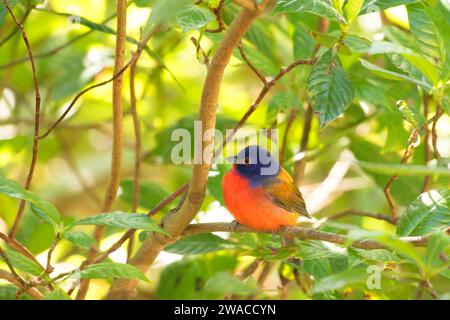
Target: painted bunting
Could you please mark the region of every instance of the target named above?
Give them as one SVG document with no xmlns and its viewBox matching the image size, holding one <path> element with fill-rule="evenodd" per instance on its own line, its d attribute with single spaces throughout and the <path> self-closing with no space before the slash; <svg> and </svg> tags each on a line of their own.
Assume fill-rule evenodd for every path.
<svg viewBox="0 0 450 320">
<path fill-rule="evenodd" d="M 233 168 L 225 174 L 222 183 L 224 201 L 226 206 L 238 223 L 257 230 L 266 231 L 275 231 L 283 226 L 296 225 L 298 214 L 309 217 L 302 194 L 294 183 L 292 178 L 289 174 L 267 150 L 259 146 L 253 145 L 240 151 L 237 156 L 232 157 Z"/>
</svg>

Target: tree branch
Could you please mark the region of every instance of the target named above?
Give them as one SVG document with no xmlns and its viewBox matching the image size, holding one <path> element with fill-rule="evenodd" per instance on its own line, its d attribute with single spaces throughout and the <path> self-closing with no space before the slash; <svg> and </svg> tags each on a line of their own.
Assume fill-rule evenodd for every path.
<svg viewBox="0 0 450 320">
<path fill-rule="evenodd" d="M 437 127 L 437 123 L 439 119 L 443 114 L 443 111 L 442 106 L 440 101 L 437 102 L 437 103 L 435 116 L 433 117 L 432 126 L 432 142 L 434 153 L 434 155 L 436 159 L 440 159 L 441 157 L 437 147 L 437 141 L 438 137 L 436 127 Z"/>
<path fill-rule="evenodd" d="M 123 77 L 120 75 L 113 80 L 112 96 L 113 120 L 113 142 L 111 158 L 111 166 L 108 185 L 105 196 L 101 212 L 106 212 L 111 211 L 114 203 L 119 185 L 121 164 L 123 135 L 122 118 L 123 117 L 122 84 Z M 117 28 L 116 37 L 115 60 L 114 72 L 115 74 L 124 68 L 124 60 L 126 40 L 126 21 L 127 5 L 126 0 L 117 0 Z M 85 298 L 89 287 L 89 280 L 85 279 L 81 283 L 80 289 L 77 295 L 76 299 L 81 300 Z M 94 238 L 98 243 L 102 238 L 104 227 L 96 226 L 94 232 Z M 94 248 L 90 248 L 87 259 L 89 261 L 93 259 L 96 252 Z"/>
<path fill-rule="evenodd" d="M 226 0 L 220 0 L 220 1 L 217 7 L 212 9 L 212 13 L 216 16 L 217 23 L 218 25 L 217 29 L 206 29 L 205 32 L 215 33 L 219 33 L 225 30 L 225 24 L 222 18 L 222 9 L 224 5 L 225 1 Z"/>
<path fill-rule="evenodd" d="M 130 70 L 130 80 L 129 84 L 130 94 L 130 105 L 133 122 L 134 131 L 135 139 L 135 158 L 134 169 L 133 190 L 133 194 L 131 212 L 136 212 L 138 208 L 139 203 L 140 183 L 141 161 L 142 147 L 141 130 L 138 112 L 137 111 L 137 103 L 135 86 L 136 66 L 136 62 L 131 65 Z M 127 262 L 130 258 L 133 250 L 133 237 L 130 237 L 128 245 L 127 256 Z"/>
<path fill-rule="evenodd" d="M 308 144 L 311 127 L 311 124 L 313 115 L 313 111 L 312 107 L 310 103 L 306 103 L 306 108 L 304 116 L 304 122 L 302 136 L 300 146 L 300 152 L 305 152 L 308 148 Z M 295 163 L 294 172 L 295 182 L 297 185 L 303 180 L 307 159 L 308 158 L 304 157 Z"/>
<path fill-rule="evenodd" d="M 425 165 L 429 164 L 428 163 L 431 159 L 431 155 L 429 141 L 430 143 L 430 132 L 429 130 L 425 130 L 424 139 L 423 138 L 424 147 L 424 151 Z M 423 93 L 423 99 L 424 111 L 423 109 L 424 118 L 426 119 L 428 118 L 430 97 L 427 93 Z M 429 188 L 429 185 L 431 180 L 431 176 L 427 175 L 424 179 L 423 187 L 422 188 L 422 192 L 426 192 Z"/>
<path fill-rule="evenodd" d="M 372 218 L 385 221 L 392 224 L 395 224 L 395 222 L 391 217 L 381 213 L 377 213 L 356 209 L 349 209 L 342 211 L 327 217 L 325 217 L 321 219 L 314 223 L 313 227 L 318 228 L 322 225 L 328 221 L 332 220 L 336 220 L 344 217 L 351 216 L 369 217 Z"/>
<path fill-rule="evenodd" d="M 30 62 L 32 70 L 32 76 L 34 85 L 35 97 L 35 107 L 34 130 L 33 145 L 31 162 L 26 180 L 25 187 L 24 187 L 27 191 L 30 187 L 37 161 L 38 153 L 39 134 L 40 118 L 40 109 L 41 99 L 39 89 L 39 84 L 37 78 L 36 72 L 36 68 L 33 55 L 29 41 L 27 35 L 23 26 L 21 22 L 16 18 L 9 5 L 7 0 L 3 0 L 4 5 L 14 21 L 17 27 L 20 31 L 28 53 L 28 58 Z M 26 200 L 21 200 L 10 234 L 11 237 L 14 238 L 16 234 L 21 218 L 23 214 L 26 203 Z"/>
<path fill-rule="evenodd" d="M 22 290 L 25 290 L 30 296 L 32 298 L 35 300 L 39 300 L 43 299 L 43 295 L 35 288 L 33 287 L 28 289 L 19 281 L 17 279 L 13 274 L 3 270 L 0 270 L 0 279 L 3 279 L 13 284 Z"/>
<path fill-rule="evenodd" d="M 225 69 L 229 62 L 234 48 L 236 47 L 254 19 L 258 16 L 259 11 L 246 9 L 242 9 L 227 30 L 221 42 L 208 67 L 207 75 L 203 87 L 200 108 L 200 120 L 202 123 L 202 138 L 206 131 L 214 129 L 216 121 L 216 110 L 221 83 Z M 194 165 L 191 179 L 185 200 L 177 211 L 169 214 L 162 220 L 162 225 L 166 231 L 174 236 L 178 236 L 196 215 L 203 201 L 210 164 L 208 160 L 212 158 L 212 150 L 207 155 L 204 152 L 211 141 L 202 141 L 202 154 L 207 161 Z M 142 271 L 146 271 L 169 239 L 161 234 L 151 233 L 144 242 L 137 253 L 129 262 Z M 119 279 L 114 281 L 107 298 L 110 299 L 128 299 L 134 296 L 134 292 L 138 281 L 126 279 Z M 264 5 L 269 1 L 264 1 Z"/>
<path fill-rule="evenodd" d="M 242 58 L 253 72 L 261 81 L 264 84 L 262 85 L 267 85 L 267 81 L 265 77 L 251 62 L 248 58 L 244 50 L 242 42 L 240 42 L 238 46 L 239 51 Z"/>
<path fill-rule="evenodd" d="M 321 231 L 314 229 L 295 226 L 284 227 L 279 230 L 274 232 L 270 231 L 264 231 L 256 230 L 232 223 L 200 223 L 198 224 L 190 224 L 181 235 L 182 237 L 202 233 L 220 232 L 259 233 L 276 234 L 286 236 L 292 236 L 302 240 L 317 240 L 339 244 L 345 244 L 347 241 L 347 237 L 338 234 Z M 363 239 L 352 242 L 351 247 L 370 250 L 375 249 L 379 249 L 386 248 L 381 244 L 372 240 Z M 413 237 L 401 237 L 400 240 L 421 247 L 426 246 L 427 242 L 427 237 L 423 236 L 417 236 Z"/>
<path fill-rule="evenodd" d="M 414 145 L 420 133 L 425 130 L 425 131 L 429 130 L 428 127 L 431 122 L 433 125 L 432 127 L 433 145 L 436 157 L 440 157 L 439 153 L 437 150 L 436 144 L 437 136 L 435 129 L 436 124 L 438 120 L 443 114 L 442 109 L 438 105 L 436 113 L 434 116 L 428 119 L 419 127 L 414 127 L 408 139 L 408 144 L 400 161 L 401 165 L 402 164 L 406 163 L 412 155 L 414 150 Z M 393 183 L 398 179 L 398 175 L 392 175 L 388 181 L 383 190 L 388 203 L 389 207 L 391 211 L 392 220 L 397 222 L 398 216 L 398 212 L 397 205 L 394 199 L 391 194 L 390 189 Z"/>
</svg>

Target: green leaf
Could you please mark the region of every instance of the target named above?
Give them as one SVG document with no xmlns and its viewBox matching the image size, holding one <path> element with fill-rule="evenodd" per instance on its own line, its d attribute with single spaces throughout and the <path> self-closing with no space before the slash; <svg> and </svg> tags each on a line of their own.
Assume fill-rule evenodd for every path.
<svg viewBox="0 0 450 320">
<path fill-rule="evenodd" d="M 172 244 L 170 244 L 164 248 L 164 251 L 177 254 L 185 255 L 196 254 L 200 254 L 217 251 L 223 250 L 234 249 L 238 247 L 232 243 L 232 242 L 210 233 L 204 233 L 206 234 L 201 234 L 184 237 Z"/>
<path fill-rule="evenodd" d="M 116 278 L 119 279 L 123 278 L 128 279 L 141 280 L 147 282 L 149 282 L 148 278 L 140 271 L 135 267 L 131 265 L 127 264 L 118 263 L 110 262 L 104 262 L 91 265 L 87 267 L 79 273 L 76 273 L 70 277 L 73 278 L 79 277 L 83 279 L 112 279 Z"/>
<path fill-rule="evenodd" d="M 79 247 L 84 249 L 88 249 L 95 245 L 97 243 L 93 238 L 86 234 L 82 232 L 65 231 L 63 234 L 63 238 L 71 242 L 75 245 Z"/>
<path fill-rule="evenodd" d="M 363 168 L 376 173 L 387 175 L 410 176 L 440 175 L 449 176 L 450 172 L 447 168 L 443 167 L 434 167 L 423 165 L 398 164 L 396 163 L 381 163 L 361 161 L 354 161 L 357 165 Z"/>
<path fill-rule="evenodd" d="M 148 209 L 155 207 L 161 200 L 166 198 L 170 194 L 160 185 L 152 182 L 146 181 L 142 181 L 140 185 L 139 196 L 139 206 Z M 124 180 L 120 182 L 121 193 L 118 197 L 129 205 L 131 205 L 133 201 L 133 191 L 134 185 L 132 180 Z"/>
<path fill-rule="evenodd" d="M 446 232 L 441 230 L 435 232 L 429 237 L 427 245 L 426 263 L 428 268 L 430 269 L 438 265 L 442 264 L 442 262 L 439 258 L 439 255 L 450 246 L 450 236 Z"/>
<path fill-rule="evenodd" d="M 207 282 L 214 274 L 224 271 L 232 272 L 236 266 L 237 261 L 235 256 L 227 255 L 205 254 L 185 257 L 181 260 L 173 263 L 165 267 L 162 271 L 159 280 L 155 296 L 159 299 L 206 299 L 210 298 L 204 289 Z"/>
<path fill-rule="evenodd" d="M 437 228 L 450 226 L 450 211 L 449 207 L 450 201 L 450 189 L 444 189 L 442 190 L 431 190 L 422 194 L 408 206 L 404 212 L 400 217 L 397 229 L 397 234 L 401 236 L 411 236 L 424 235 Z"/>
<path fill-rule="evenodd" d="M 409 25 L 417 46 L 422 55 L 426 58 L 433 64 L 437 66 L 441 66 L 443 57 L 442 50 L 442 43 L 439 37 L 439 32 L 437 27 L 432 20 L 428 13 L 426 6 L 422 2 L 420 3 L 412 4 L 407 6 Z"/>
<path fill-rule="evenodd" d="M 369 231 L 360 229 L 356 229 L 350 231 L 347 235 L 347 244 L 349 245 L 355 241 L 363 239 L 373 240 L 381 244 L 387 248 L 404 257 L 422 269 L 424 265 L 421 255 L 416 247 L 415 247 L 410 243 L 400 240 L 397 236 L 378 231 Z"/>
<path fill-rule="evenodd" d="M 44 296 L 44 300 L 74 300 L 63 290 L 59 288 L 56 288 L 54 291 Z"/>
<path fill-rule="evenodd" d="M 345 19 L 331 4 L 328 0 L 278 0 L 275 8 L 272 13 L 273 15 L 275 14 L 287 12 L 302 12 L 309 13 L 324 17 L 342 23 L 346 23 Z"/>
<path fill-rule="evenodd" d="M 350 150 L 360 162 L 365 173 L 372 177 L 377 186 L 380 194 L 390 178 L 391 173 L 385 173 L 381 171 L 378 173 L 372 167 L 373 162 L 379 164 L 394 163 L 396 164 L 400 162 L 400 156 L 396 153 L 383 153 L 382 148 L 366 139 L 363 139 L 355 135 L 351 135 Z M 417 197 L 417 196 L 421 191 L 423 181 L 420 176 L 401 176 L 392 186 L 391 192 L 393 196 L 399 204 L 406 206 Z M 370 164 L 365 167 L 366 162 Z M 403 136 L 399 135 L 399 139 Z M 402 146 L 404 148 L 405 141 Z M 389 116 L 390 112 L 386 115 Z"/>
<path fill-rule="evenodd" d="M 343 68 L 335 49 L 329 49 L 318 60 L 313 67 L 308 82 L 308 91 L 311 98 L 312 106 L 315 112 L 319 113 L 319 121 L 322 128 L 344 112 L 353 100 L 354 92 L 350 78 Z"/>
<path fill-rule="evenodd" d="M 135 213 L 129 213 L 117 211 L 116 212 L 112 212 L 100 214 L 90 217 L 79 220 L 73 223 L 67 227 L 68 229 L 76 225 L 92 225 L 109 226 L 130 229 L 142 229 L 148 231 L 159 232 L 167 235 L 167 232 L 160 227 L 159 227 L 157 223 L 150 219 L 147 215 L 143 214 Z"/>
<path fill-rule="evenodd" d="M 215 20 L 215 15 L 205 8 L 199 7 L 195 5 L 189 5 L 180 12 L 177 16 L 177 21 L 180 26 L 184 32 L 194 29 L 199 29 L 205 26 L 210 22 Z"/>
<path fill-rule="evenodd" d="M 363 59 L 360 59 L 361 65 L 375 74 L 386 79 L 392 80 L 403 81 L 407 81 L 420 86 L 426 90 L 429 91 L 432 89 L 430 85 L 426 82 L 415 79 L 403 74 L 387 70 L 371 63 Z"/>
<path fill-rule="evenodd" d="M 228 272 L 219 272 L 210 278 L 207 283 L 204 290 L 214 298 L 219 299 L 231 294 L 240 296 L 245 297 L 257 293 L 259 290 L 258 285 L 252 281 L 248 281 L 244 282 L 240 279 L 232 275 Z"/>
<path fill-rule="evenodd" d="M 349 0 L 345 6 L 344 7 L 344 15 L 349 24 L 351 24 L 353 20 L 359 13 L 361 9 L 364 2 L 364 0 Z"/>
<path fill-rule="evenodd" d="M 53 226 L 55 234 L 59 232 L 63 226 L 63 223 L 60 214 L 52 204 L 42 199 L 33 193 L 25 189 L 16 182 L 12 180 L 7 179 L 0 174 L 0 193 L 9 196 L 9 197 L 24 200 L 31 203 L 31 209 L 39 218 Z"/>
<path fill-rule="evenodd" d="M 321 293 L 327 291 L 335 290 L 343 288 L 346 286 L 358 283 L 364 283 L 367 279 L 369 275 L 365 268 L 355 268 L 340 272 L 324 278 L 318 281 L 313 287 L 311 292 L 314 294 Z"/>
<path fill-rule="evenodd" d="M 367 261 L 368 262 L 372 261 L 377 262 L 399 262 L 400 260 L 395 254 L 388 250 L 384 249 L 377 249 L 369 250 L 354 248 L 348 248 L 348 251 L 349 255 L 353 255 L 353 256 L 357 257 L 363 261 Z"/>
<path fill-rule="evenodd" d="M 44 271 L 44 269 L 39 265 L 37 263 L 15 251 L 7 247 L 4 251 L 9 260 L 14 268 L 31 274 L 35 276 L 40 276 Z"/>
<path fill-rule="evenodd" d="M 0 301 L 5 300 L 17 300 L 16 296 L 17 296 L 18 291 L 22 290 L 13 285 L 2 285 L 4 284 L 0 285 Z M 25 294 L 21 296 L 20 300 L 32 300 L 32 299 L 29 295 L 25 293 Z"/>
<path fill-rule="evenodd" d="M 390 54 L 390 58 L 398 68 L 408 73 L 413 78 L 420 81 L 427 82 L 422 79 L 424 75 L 431 83 L 435 84 L 439 82 L 440 78 L 438 71 L 433 64 L 412 50 L 399 44 L 385 41 L 379 41 L 373 43 L 368 51 L 368 53 L 372 55 L 379 54 Z M 403 57 L 405 59 L 399 59 Z"/>
<path fill-rule="evenodd" d="M 151 31 L 153 27 L 161 23 L 165 23 L 170 21 L 174 19 L 185 7 L 193 2 L 193 0 L 157 0 L 155 4 L 152 6 L 152 10 L 149 17 L 143 30 L 143 36 L 147 35 Z"/>
<path fill-rule="evenodd" d="M 322 259 L 325 258 L 336 258 L 345 256 L 345 248 L 340 247 L 333 245 L 324 245 L 324 243 L 319 241 L 299 241 L 297 244 L 298 249 L 297 252 L 298 257 L 300 257 L 302 261 Z"/>
<path fill-rule="evenodd" d="M 287 91 L 282 91 L 275 94 L 269 103 L 266 113 L 266 123 L 271 126 L 273 123 L 278 124 L 278 115 L 281 113 L 287 113 L 290 108 L 295 108 L 297 109 L 301 107 L 301 102 L 294 92 L 291 90 Z"/>
<path fill-rule="evenodd" d="M 365 1 L 359 14 L 361 15 L 374 12 L 383 11 L 389 8 L 414 3 L 419 1 L 421 0 L 365 0 Z"/>
<path fill-rule="evenodd" d="M 261 51 L 255 47 L 251 45 L 244 46 L 244 51 L 247 57 L 252 63 L 255 68 L 260 71 L 265 75 L 275 76 L 279 71 L 278 66 L 274 63 L 272 59 L 267 56 Z M 241 60 L 244 61 L 239 51 L 237 49 L 232 53 Z"/>
<path fill-rule="evenodd" d="M 293 46 L 293 53 L 295 59 L 309 59 L 313 55 L 315 43 L 314 37 L 310 34 L 308 29 L 302 24 L 297 20 L 293 18 L 291 20 L 294 26 L 294 32 L 292 36 Z"/>
</svg>

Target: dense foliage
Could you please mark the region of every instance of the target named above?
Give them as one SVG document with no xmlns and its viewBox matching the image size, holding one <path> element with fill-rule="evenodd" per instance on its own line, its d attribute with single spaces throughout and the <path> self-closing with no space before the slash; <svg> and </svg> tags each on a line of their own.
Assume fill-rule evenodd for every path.
<svg viewBox="0 0 450 320">
<path fill-rule="evenodd" d="M 113 49 L 118 46 L 116 1 L 0 0 L 0 299 L 73 299 L 77 296 L 79 279 L 91 279 L 87 299 L 104 299 L 114 279 L 138 279 L 138 298 L 152 299 L 284 298 L 289 299 L 450 299 L 450 237 L 447 230 L 450 224 L 450 5 L 446 0 L 319 0 L 238 1 L 140 0 L 128 1 L 124 71 L 120 68 Z M 246 128 L 279 128 L 280 159 L 302 189 L 311 219 L 299 219 L 300 235 L 295 247 L 281 247 L 279 234 L 229 231 L 227 223 L 218 228 L 171 237 L 161 219 L 178 211 L 176 198 L 186 191 L 181 187 L 191 179 L 192 164 L 174 164 L 170 156 L 178 142 L 170 138 L 176 128 L 186 128 L 193 135 L 207 69 L 214 69 L 215 57 L 241 7 L 259 12 L 232 55 L 223 79 L 217 109 L 216 128 L 222 132 L 235 127 L 247 112 L 237 136 L 244 140 Z M 205 198 L 193 223 L 232 222 L 232 218 L 223 206 L 221 179 L 229 164 L 214 164 L 209 174 Z M 150 244 L 154 236 L 169 239 L 151 268 L 138 263 L 143 241 Z M 123 120 L 123 140 L 118 139 L 117 114 L 113 115 L 112 84 L 116 85 L 123 71 Z M 111 150 L 119 140 L 122 164 L 111 169 Z M 117 196 L 112 186 L 114 168 L 121 174 Z M 111 190 L 114 203 L 105 207 L 105 190 Z M 36 66 L 34 82 L 30 53 Z M 292 255 L 301 260 L 299 267 L 292 262 Z"/>
</svg>

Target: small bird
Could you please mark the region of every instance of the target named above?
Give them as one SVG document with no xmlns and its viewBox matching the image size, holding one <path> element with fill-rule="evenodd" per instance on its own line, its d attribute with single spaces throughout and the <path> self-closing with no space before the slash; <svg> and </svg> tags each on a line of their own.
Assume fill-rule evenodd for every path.
<svg viewBox="0 0 450 320">
<path fill-rule="evenodd" d="M 296 225 L 298 214 L 309 217 L 302 194 L 294 183 L 292 178 L 289 174 L 267 150 L 257 145 L 251 145 L 240 151 L 237 156 L 233 157 L 233 168 L 225 174 L 222 183 L 224 203 L 237 222 L 244 226 L 257 230 L 266 231 L 275 231 L 284 226 Z"/>
</svg>

